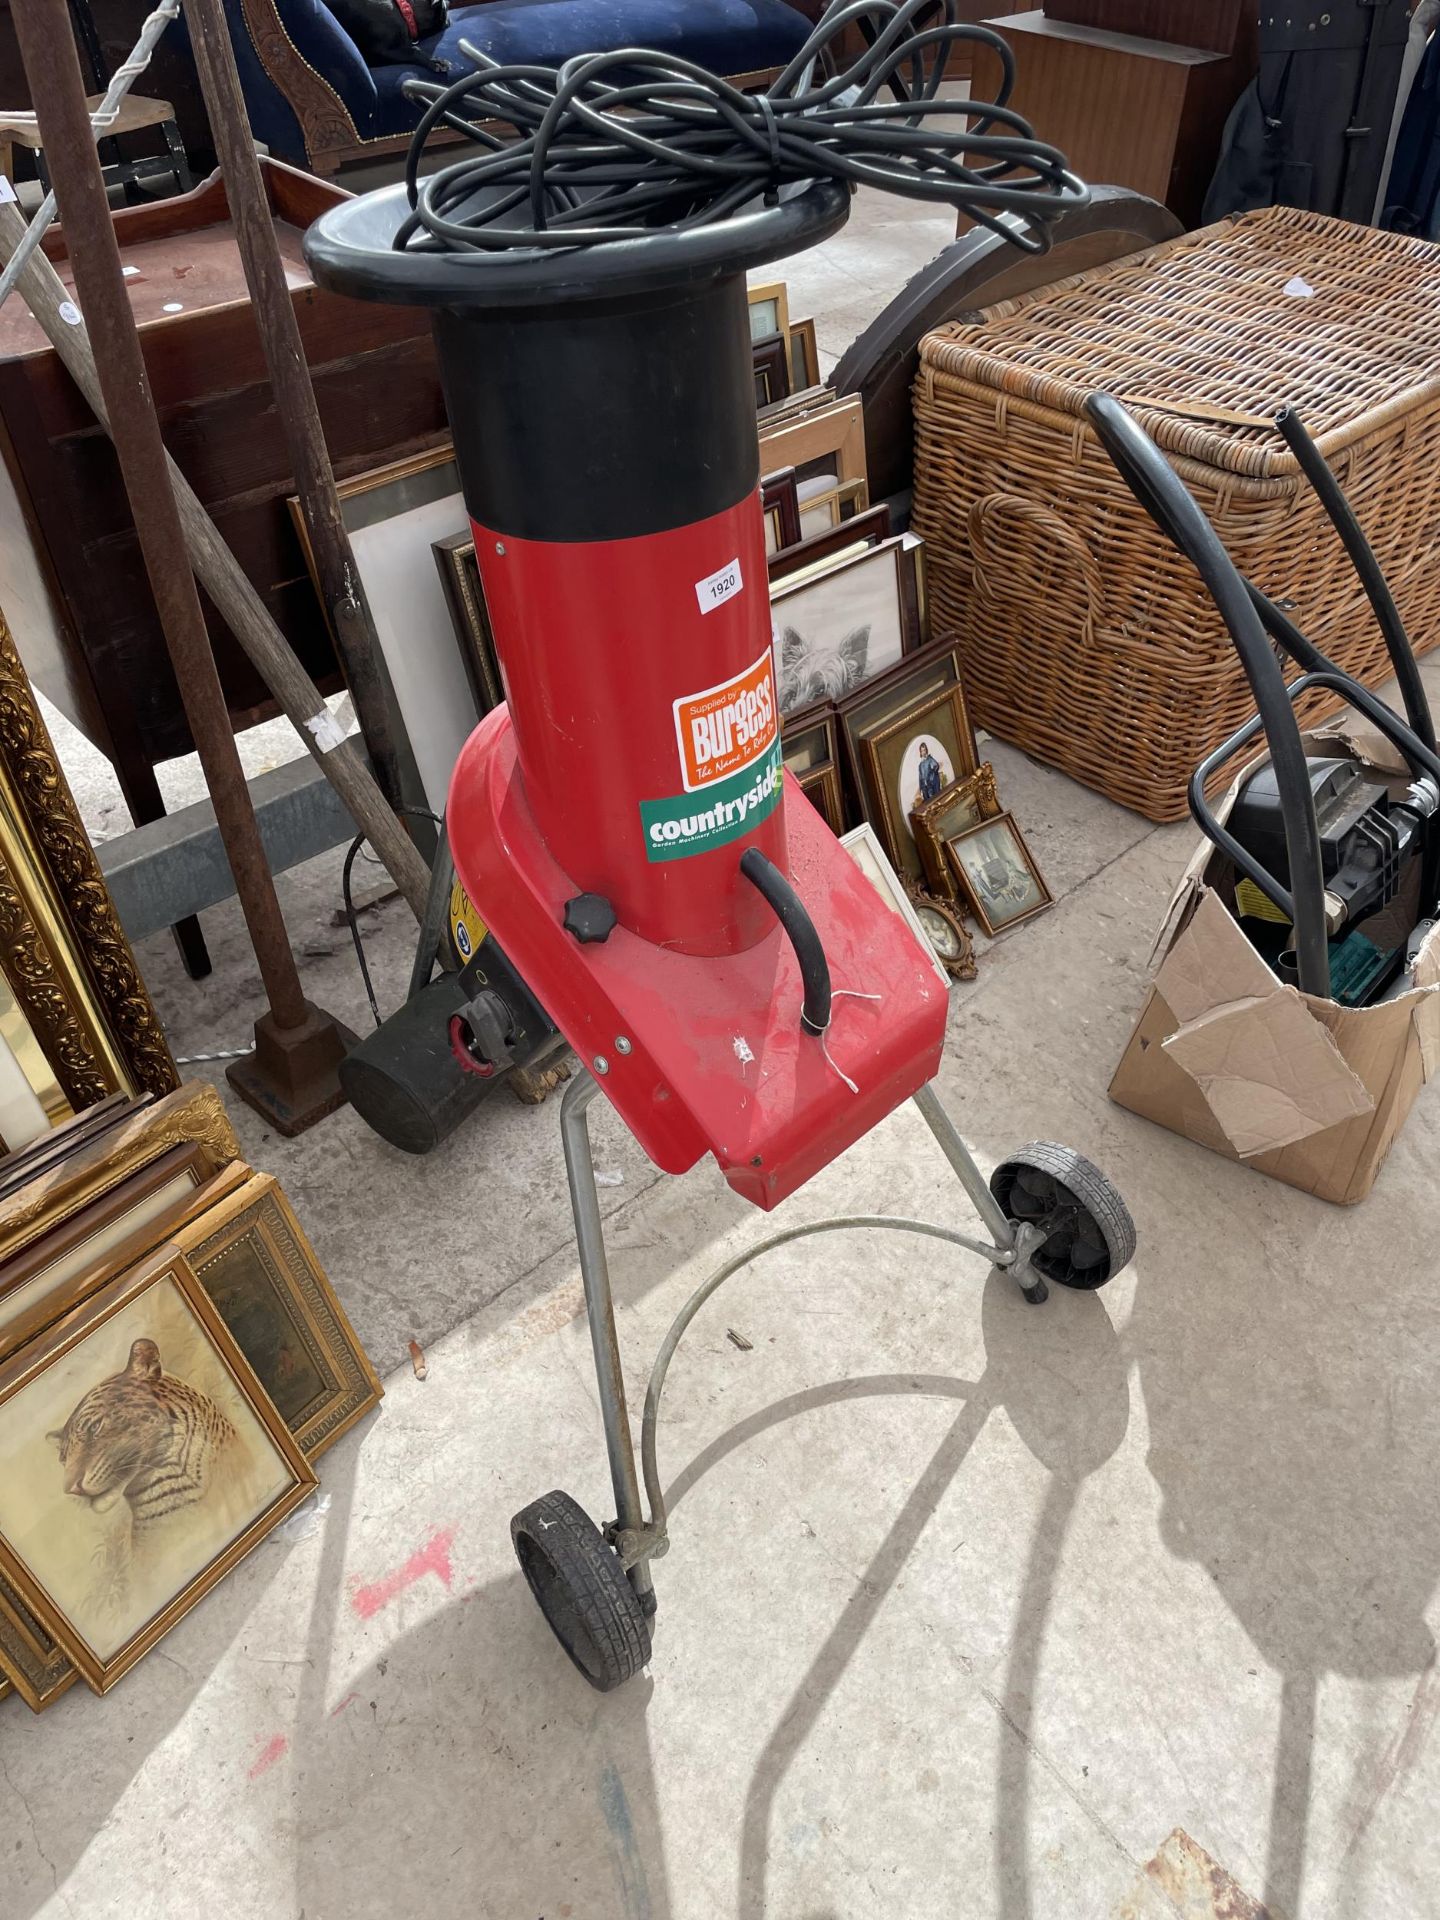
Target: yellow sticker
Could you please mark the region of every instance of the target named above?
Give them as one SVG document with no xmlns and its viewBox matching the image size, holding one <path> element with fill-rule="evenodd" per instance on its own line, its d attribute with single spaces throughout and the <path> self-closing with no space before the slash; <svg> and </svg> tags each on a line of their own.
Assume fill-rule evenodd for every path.
<svg viewBox="0 0 1440 1920">
<path fill-rule="evenodd" d="M 458 878 L 452 884 L 449 913 L 453 944 L 462 962 L 468 962 L 485 938 L 488 930 Z"/>
</svg>

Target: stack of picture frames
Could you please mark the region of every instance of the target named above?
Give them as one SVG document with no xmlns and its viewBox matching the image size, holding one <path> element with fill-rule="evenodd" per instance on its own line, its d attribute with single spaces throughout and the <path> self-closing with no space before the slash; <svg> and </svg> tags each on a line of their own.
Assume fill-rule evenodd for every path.
<svg viewBox="0 0 1440 1920">
<path fill-rule="evenodd" d="M 759 413 L 761 462 L 777 690 L 785 764 L 810 802 L 847 845 L 894 909 L 917 925 L 948 977 L 974 978 L 975 960 L 967 914 L 991 937 L 1050 905 L 1050 896 L 1013 818 L 1000 808 L 992 770 L 978 761 L 954 645 L 929 633 L 922 540 L 893 530 L 888 506 L 868 504 L 861 404 L 822 388 Z M 785 325 L 783 288 L 751 287 L 751 305 Z"/>
<path fill-rule="evenodd" d="M 276 1180 L 247 1166 L 214 1088 L 191 1082 L 159 1098 L 116 1095 L 74 1116 L 0 1161 L 0 1675 L 0 1694 L 12 1691 L 39 1713 L 80 1677 L 102 1695 L 315 1488 L 318 1455 L 377 1404 L 383 1389 Z"/>
</svg>

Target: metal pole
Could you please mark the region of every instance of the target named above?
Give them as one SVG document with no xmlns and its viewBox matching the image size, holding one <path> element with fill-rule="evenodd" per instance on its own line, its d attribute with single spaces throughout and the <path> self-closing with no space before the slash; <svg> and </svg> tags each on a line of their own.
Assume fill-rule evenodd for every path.
<svg viewBox="0 0 1440 1920">
<path fill-rule="evenodd" d="M 399 805 L 401 787 L 389 709 L 379 667 L 379 643 L 351 551 L 298 324 L 277 245 L 269 201 L 250 130 L 232 46 L 220 0 L 184 0 L 190 37 L 256 322 L 321 589 L 359 722 L 382 788 L 391 805 Z"/>
<path fill-rule="evenodd" d="M 571 1083 L 561 1101 L 562 1140 L 595 1363 L 603 1424 L 620 1528 L 637 1529 L 644 1526 L 644 1514 L 629 1421 L 586 1112 L 598 1089 L 592 1074 L 583 1070 Z M 638 1597 L 648 1595 L 653 1587 L 647 1560 L 628 1568 L 628 1576 Z"/>
<path fill-rule="evenodd" d="M 425 909 L 430 874 L 424 860 L 384 798 L 354 740 L 334 741 L 330 716 L 320 693 L 269 614 L 261 598 L 175 462 L 167 454 L 167 466 L 193 570 L 307 748 L 352 813 L 419 921 Z M 43 253 L 29 259 L 17 283 L 37 322 L 107 433 L 111 429 L 84 317 L 76 321 L 68 290 Z M 15 205 L 0 205 L 0 259 L 13 259 L 27 228 Z"/>
<path fill-rule="evenodd" d="M 263 1040 L 297 1035 L 311 1048 L 326 1017 L 306 1004 L 237 751 L 187 552 L 141 349 L 130 306 L 65 0 L 27 0 L 14 20 L 50 170 L 65 222 L 79 303 L 98 336 L 97 373 L 151 588 L 189 724 L 213 802 L 269 1004 L 270 1022 L 257 1025 L 257 1067 Z M 235 1076 L 236 1088 L 279 1124 L 297 1130 L 320 1112 L 301 1112 L 281 1094 L 275 1108 Z M 320 1110 L 331 1111 L 339 1097 L 321 1101 Z"/>
<path fill-rule="evenodd" d="M 924 1085 L 914 1096 L 914 1102 L 992 1236 L 997 1247 L 1003 1250 L 1014 1248 L 1016 1237 L 1014 1225 L 1004 1213 L 939 1099 L 933 1084 Z"/>
</svg>

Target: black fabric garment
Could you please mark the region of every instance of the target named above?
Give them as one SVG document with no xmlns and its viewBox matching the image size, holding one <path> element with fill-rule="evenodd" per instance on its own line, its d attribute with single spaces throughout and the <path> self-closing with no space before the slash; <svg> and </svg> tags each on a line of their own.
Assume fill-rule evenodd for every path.
<svg viewBox="0 0 1440 1920">
<path fill-rule="evenodd" d="M 1440 29 L 1433 35 L 1409 99 L 1401 129 L 1381 224 L 1387 228 L 1433 240 L 1440 239 Z"/>
<path fill-rule="evenodd" d="M 1203 211 L 1207 223 L 1232 213 L 1275 204 L 1295 206 L 1369 223 L 1379 185 L 1408 34 L 1409 0 L 1287 0 L 1284 19 L 1266 17 L 1275 0 L 1262 0 L 1259 73 L 1233 110 L 1226 128 L 1221 156 Z"/>
</svg>

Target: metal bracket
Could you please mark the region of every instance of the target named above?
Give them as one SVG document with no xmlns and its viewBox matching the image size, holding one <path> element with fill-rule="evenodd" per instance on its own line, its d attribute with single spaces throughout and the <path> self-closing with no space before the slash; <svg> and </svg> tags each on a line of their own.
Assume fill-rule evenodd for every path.
<svg viewBox="0 0 1440 1920">
<path fill-rule="evenodd" d="M 1030 1262 L 1035 1251 L 1047 1241 L 1051 1228 L 1045 1223 L 1021 1222 L 1014 1226 L 1014 1250 L 1002 1269 L 1022 1287 L 1029 1299 L 1034 1287 L 1047 1287 L 1041 1276 L 1032 1273 Z M 1043 1299 L 1044 1295 L 1038 1294 L 1035 1299 Z"/>
<path fill-rule="evenodd" d="M 617 1520 L 609 1523 L 602 1531 L 607 1542 L 616 1553 L 625 1571 L 647 1559 L 664 1557 L 669 1550 L 668 1535 L 663 1525 L 644 1523 L 636 1527 L 622 1528 Z"/>
</svg>

